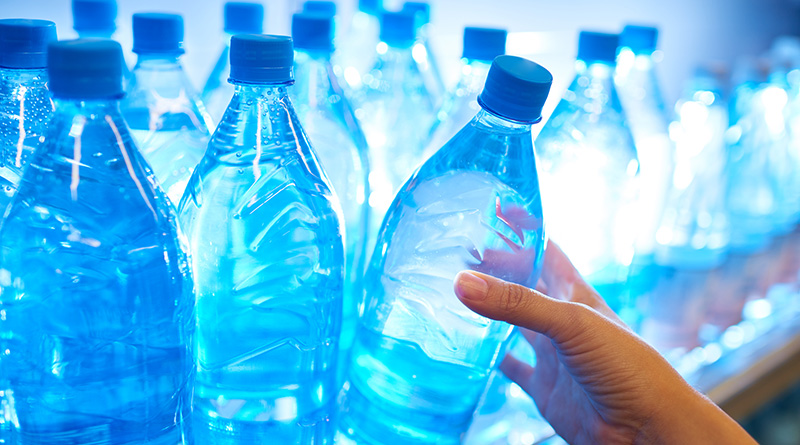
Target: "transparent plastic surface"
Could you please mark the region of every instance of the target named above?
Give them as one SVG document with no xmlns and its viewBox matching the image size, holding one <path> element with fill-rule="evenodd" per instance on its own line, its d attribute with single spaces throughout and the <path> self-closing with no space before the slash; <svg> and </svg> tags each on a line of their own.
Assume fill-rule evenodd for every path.
<svg viewBox="0 0 800 445">
<path fill-rule="evenodd" d="M 781 199 L 779 186 L 783 185 L 786 178 L 796 167 L 791 160 L 783 110 L 788 98 L 784 89 L 765 83 L 745 82 L 735 89 L 731 105 L 731 117 L 732 125 L 728 133 L 729 143 L 727 173 L 726 207 L 729 214 L 731 231 L 731 248 L 743 252 L 752 252 L 766 247 L 772 236 L 773 231 L 784 231 L 787 221 L 776 220 L 784 203 Z"/>
<path fill-rule="evenodd" d="M 437 109 L 442 105 L 442 100 L 446 93 L 446 87 L 437 61 L 433 51 L 433 47 L 430 40 L 430 24 L 425 24 L 417 31 L 418 35 L 418 40 L 412 48 L 412 55 L 417 63 L 426 85 L 426 88 L 430 91 Z"/>
<path fill-rule="evenodd" d="M 564 250 L 581 273 L 616 310 L 621 306 L 617 296 L 622 290 L 634 252 L 634 243 L 637 231 L 637 209 L 639 164 L 636 150 L 612 81 L 613 66 L 597 63 L 587 66 L 579 60 L 577 75 L 538 136 L 536 144 L 541 173 L 542 193 L 545 211 L 548 216 L 549 234 Z"/>
<path fill-rule="evenodd" d="M 515 124 L 482 111 L 459 133 L 423 165 L 398 194 L 386 218 L 365 281 L 367 305 L 352 353 L 340 423 L 341 436 L 357 443 L 393 444 L 406 443 L 459 443 L 491 373 L 500 358 L 512 327 L 480 316 L 467 309 L 453 293 L 453 279 L 460 270 L 473 269 L 531 287 L 538 279 L 544 251 L 545 237 L 530 125 Z"/>
<path fill-rule="evenodd" d="M 332 442 L 331 402 L 338 388 L 336 382 L 338 343 L 342 311 L 344 255 L 338 207 L 289 100 L 285 86 L 239 86 L 203 160 L 193 176 L 180 207 L 192 249 L 198 320 L 198 369 L 194 398 L 194 426 L 198 443 L 230 444 L 249 443 L 283 443 L 323 444 Z"/>
<path fill-rule="evenodd" d="M 491 63 L 480 61 L 463 59 L 460 76 L 455 88 L 446 94 L 441 107 L 436 114 L 429 134 L 425 155 L 430 155 L 440 148 L 464 127 L 481 109 L 477 101 L 485 83 Z"/>
<path fill-rule="evenodd" d="M 139 148 L 152 169 L 159 183 L 175 206 L 178 204 L 194 169 L 203 157 L 213 128 L 211 121 L 176 57 L 150 56 L 141 55 L 134 69 L 128 92 L 121 106 L 124 117 Z"/>
<path fill-rule="evenodd" d="M 634 139 L 640 165 L 640 203 L 638 233 L 635 249 L 636 255 L 651 258 L 654 252 L 656 234 L 670 187 L 674 165 L 673 144 L 669 137 L 666 111 L 655 69 L 656 60 L 660 59 L 660 51 L 647 54 L 636 54 L 628 48 L 623 48 L 619 53 L 615 75 L 615 81 L 628 124 Z"/>
<path fill-rule="evenodd" d="M 352 89 L 359 89 L 362 85 L 362 76 L 368 72 L 374 65 L 376 58 L 376 47 L 379 42 L 380 23 L 377 16 L 357 10 L 350 21 L 348 29 L 344 32 L 341 42 L 337 42 L 337 48 L 334 58 L 334 63 L 341 71 L 347 85 Z"/>
<path fill-rule="evenodd" d="M 675 119 L 670 125 L 670 135 L 675 144 L 675 169 L 670 182 L 671 187 L 656 238 L 656 262 L 665 266 L 694 269 L 708 269 L 721 265 L 728 248 L 730 230 L 725 209 L 725 167 L 727 159 L 727 148 L 724 137 L 728 126 L 728 110 L 714 79 L 699 76 L 693 80 L 688 90 L 675 106 Z"/>
<path fill-rule="evenodd" d="M 47 88 L 47 74 L 45 69 L 0 69 L 0 151 L 0 212 L 5 212 L 21 180 L 23 170 L 32 154 L 44 142 L 44 131 L 54 108 Z"/>
<path fill-rule="evenodd" d="M 220 122 L 225 111 L 234 93 L 234 86 L 228 80 L 230 73 L 230 43 L 231 35 L 225 33 L 224 40 L 224 46 L 205 83 L 200 96 L 202 101 L 205 106 L 208 113 L 215 124 Z"/>
<path fill-rule="evenodd" d="M 193 375 L 194 298 L 185 245 L 175 214 L 132 141 L 115 102 L 57 102 L 44 145 L 33 155 L 0 233 L 2 264 L 0 275 L 0 346 L 4 352 L 0 365 L 6 378 L 2 399 L 14 428 L 11 444 L 161 444 L 192 443 L 188 423 Z"/>
<path fill-rule="evenodd" d="M 341 205 L 345 223 L 345 287 L 341 347 L 344 352 L 352 343 L 363 297 L 362 281 L 366 255 L 369 208 L 366 202 L 368 194 L 368 149 L 366 140 L 353 111 L 338 82 L 328 56 L 297 51 L 295 59 L 295 83 L 289 92 L 301 124 Z"/>
<path fill-rule="evenodd" d="M 412 173 L 424 160 L 423 155 L 428 134 L 435 112 L 435 99 L 426 87 L 418 66 L 413 57 L 411 48 L 393 48 L 381 42 L 378 47 L 379 58 L 374 68 L 364 76 L 364 85 L 355 95 L 356 115 L 360 121 L 370 147 L 370 174 L 369 178 L 370 194 L 368 200 L 373 216 L 369 236 L 373 241 L 368 245 L 372 246 L 380 224 L 393 198 Z"/>
</svg>

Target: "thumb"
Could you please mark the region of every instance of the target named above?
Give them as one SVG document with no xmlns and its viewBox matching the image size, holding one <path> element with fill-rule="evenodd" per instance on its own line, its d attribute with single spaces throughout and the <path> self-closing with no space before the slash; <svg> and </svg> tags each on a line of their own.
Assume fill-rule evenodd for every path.
<svg viewBox="0 0 800 445">
<path fill-rule="evenodd" d="M 590 328 L 594 319 L 601 316 L 586 305 L 554 299 L 534 290 L 481 273 L 472 271 L 462 271 L 456 276 L 454 284 L 455 293 L 462 303 L 475 312 L 488 318 L 507 322 L 543 334 L 558 343 L 566 342 Z"/>
</svg>

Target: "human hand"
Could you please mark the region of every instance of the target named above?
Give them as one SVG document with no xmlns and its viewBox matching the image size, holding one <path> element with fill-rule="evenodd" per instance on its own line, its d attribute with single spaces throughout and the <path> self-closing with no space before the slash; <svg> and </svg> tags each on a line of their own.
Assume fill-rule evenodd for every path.
<svg viewBox="0 0 800 445">
<path fill-rule="evenodd" d="M 455 279 L 455 294 L 470 309 L 489 318 L 517 325 L 536 351 L 537 361 L 535 368 L 508 355 L 500 366 L 503 372 L 533 397 L 540 411 L 562 438 L 573 444 L 624 443 L 755 443 L 740 426 L 709 400 L 691 387 L 654 349 L 628 329 L 597 293 L 585 282 L 558 246 L 550 242 L 546 252 L 540 288 L 551 296 L 474 271 L 461 272 Z"/>
</svg>

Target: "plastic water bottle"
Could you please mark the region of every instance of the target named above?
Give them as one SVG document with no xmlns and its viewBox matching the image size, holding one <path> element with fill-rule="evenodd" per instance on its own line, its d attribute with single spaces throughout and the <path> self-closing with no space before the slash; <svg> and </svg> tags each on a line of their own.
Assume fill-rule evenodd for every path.
<svg viewBox="0 0 800 445">
<path fill-rule="evenodd" d="M 537 137 L 537 152 L 542 173 L 542 195 L 552 238 L 558 242 L 584 277 L 604 296 L 614 310 L 620 309 L 623 305 L 621 296 L 634 252 L 634 244 L 637 226 L 637 208 L 639 164 L 635 147 L 613 83 L 618 35 L 583 31 L 579 38 L 578 60 L 576 64 L 577 75 Z"/>
<path fill-rule="evenodd" d="M 426 151 L 431 153 L 441 147 L 469 122 L 480 109 L 477 99 L 483 87 L 492 61 L 496 57 L 505 53 L 507 31 L 503 29 L 466 27 L 463 34 L 463 48 L 459 79 L 455 87 L 445 95 L 442 106 L 438 111 L 431 129 Z"/>
<path fill-rule="evenodd" d="M 661 53 L 657 49 L 658 30 L 652 27 L 631 25 L 626 25 L 621 33 L 615 75 L 615 80 L 619 95 L 636 147 L 641 168 L 639 228 L 635 249 L 636 262 L 639 266 L 652 263 L 655 244 L 655 236 L 664 208 L 674 166 L 673 155 L 674 149 L 668 134 L 668 120 L 661 91 L 655 70 L 657 62 L 661 60 Z"/>
<path fill-rule="evenodd" d="M 423 77 L 413 55 L 413 48 L 416 42 L 415 15 L 409 12 L 383 12 L 381 26 L 381 42 L 377 47 L 378 59 L 373 69 L 363 77 L 363 88 L 355 94 L 356 115 L 359 119 L 370 147 L 370 194 L 368 201 L 374 216 L 369 235 L 370 241 L 369 246 L 373 245 L 379 225 L 394 196 L 416 168 L 424 161 L 423 155 L 429 129 L 436 111 L 435 98 L 427 88 Z"/>
<path fill-rule="evenodd" d="M 331 1 L 319 1 L 312 0 L 303 2 L 303 12 L 317 14 L 329 17 L 335 17 L 337 13 L 337 7 L 335 2 Z"/>
<path fill-rule="evenodd" d="M 0 185 L 2 189 L 0 196 L 0 211 L 4 212 L 19 184 L 24 168 L 33 152 L 42 144 L 45 127 L 53 110 L 47 87 L 46 58 L 47 44 L 56 40 L 56 28 L 53 22 L 43 20 L 3 19 L 0 23 L 0 151 Z"/>
<path fill-rule="evenodd" d="M 123 94 L 120 45 L 110 40 L 81 40 L 52 43 L 48 51 L 49 86 L 55 101 L 55 111 L 47 129 L 45 142 L 32 157 L 0 231 L 2 266 L 0 273 L 0 341 L 3 352 L 2 367 L 9 380 L 3 396 L 14 429 L 11 443 L 28 444 L 90 443 L 95 444 L 161 444 L 192 443 L 184 421 L 189 416 L 193 373 L 194 296 L 184 240 L 168 201 L 133 142 L 117 105 Z"/>
<path fill-rule="evenodd" d="M 405 2 L 403 6 L 403 11 L 409 12 L 415 14 L 418 40 L 414 45 L 412 52 L 426 83 L 427 88 L 435 98 L 437 107 L 439 107 L 447 89 L 444 82 L 430 39 L 430 22 L 431 14 L 429 2 Z"/>
<path fill-rule="evenodd" d="M 352 352 L 340 423 L 341 443 L 403 444 L 408 443 L 457 444 L 467 427 L 489 377 L 503 351 L 512 328 L 508 324 L 489 320 L 470 311 L 454 295 L 452 280 L 460 270 L 473 269 L 528 286 L 536 285 L 546 243 L 530 126 L 538 121 L 553 77 L 539 65 L 519 57 L 503 56 L 495 58 L 479 101 L 484 109 L 410 178 L 395 199 L 381 229 L 379 241 L 366 275 L 367 305 Z"/>
<path fill-rule="evenodd" d="M 263 32 L 264 14 L 264 6 L 259 3 L 235 2 L 226 2 L 224 6 L 224 25 L 223 48 L 219 57 L 208 77 L 201 93 L 201 98 L 214 122 L 219 123 L 234 93 L 234 86 L 228 82 L 230 67 L 229 61 L 230 39 L 233 34 L 248 33 L 259 34 Z"/>
<path fill-rule="evenodd" d="M 295 84 L 291 90 L 290 95 L 300 121 L 341 204 L 345 223 L 345 283 L 342 336 L 340 344 L 343 352 L 347 351 L 352 343 L 363 294 L 361 283 L 365 263 L 369 209 L 366 200 L 368 193 L 368 149 L 366 141 L 349 103 L 333 71 L 331 56 L 333 49 L 333 16 L 307 13 L 293 15 L 292 34 L 295 51 Z"/>
<path fill-rule="evenodd" d="M 206 149 L 213 125 L 203 105 L 188 79 L 180 63 L 180 57 L 183 53 L 183 21 L 180 15 L 156 13 L 138 13 L 133 16 L 134 51 L 138 56 L 127 96 L 122 103 L 122 112 L 131 129 L 131 133 L 154 172 L 158 181 L 176 207 L 194 169 L 201 159 Z"/>
<path fill-rule="evenodd" d="M 776 228 L 773 216 L 777 213 L 779 202 L 775 185 L 772 159 L 785 144 L 785 124 L 782 108 L 788 100 L 785 90 L 765 84 L 765 72 L 753 61 L 741 60 L 734 71 L 734 81 L 737 85 L 731 99 L 730 112 L 731 126 L 727 135 L 729 144 L 727 170 L 726 209 L 729 215 L 731 231 L 730 247 L 733 251 L 751 253 L 765 248 L 770 241 Z M 785 157 L 778 157 L 778 162 L 786 162 Z"/>
<path fill-rule="evenodd" d="M 293 48 L 289 36 L 237 35 L 231 39 L 231 81 L 236 86 L 234 97 L 210 143 L 208 152 L 194 174 L 179 208 L 192 246 L 192 260 L 196 278 L 198 325 L 198 371 L 194 397 L 195 434 L 199 443 L 230 444 L 253 443 L 302 444 L 332 444 L 331 403 L 337 390 L 337 355 L 342 311 L 344 255 L 338 206 L 286 93 L 292 82 Z"/>
<path fill-rule="evenodd" d="M 75 30 L 80 38 L 91 38 L 112 39 L 116 31 L 117 5 L 116 0 L 72 0 L 73 29 Z M 123 62 L 122 66 L 123 74 L 123 88 L 127 91 L 127 85 L 131 78 L 131 74 L 123 55 Z"/>
<path fill-rule="evenodd" d="M 724 135 L 728 128 L 728 107 L 722 95 L 722 88 L 715 76 L 706 69 L 700 69 L 695 75 L 683 96 L 675 106 L 675 118 L 668 128 L 675 145 L 675 169 L 670 182 L 671 186 L 657 233 L 655 253 L 657 263 L 666 266 L 694 269 L 710 269 L 721 265 L 728 250 L 729 238 L 729 229 L 725 205 L 725 170 L 728 154 Z"/>
<path fill-rule="evenodd" d="M 380 23 L 379 17 L 383 10 L 383 0 L 358 0 L 358 8 L 349 22 L 349 26 L 343 35 L 341 43 L 334 56 L 334 63 L 341 71 L 347 85 L 352 89 L 360 89 L 362 82 L 362 76 L 368 72 L 374 65 L 376 54 L 376 47 L 379 43 Z"/>
</svg>

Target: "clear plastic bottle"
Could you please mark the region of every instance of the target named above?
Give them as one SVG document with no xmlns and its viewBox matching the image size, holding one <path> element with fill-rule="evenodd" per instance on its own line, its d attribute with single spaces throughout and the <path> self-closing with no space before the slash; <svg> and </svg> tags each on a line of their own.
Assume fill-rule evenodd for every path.
<svg viewBox="0 0 800 445">
<path fill-rule="evenodd" d="M 370 193 L 368 200 L 373 217 L 369 235 L 369 246 L 373 245 L 380 223 L 394 196 L 416 168 L 424 161 L 423 155 L 427 138 L 436 110 L 434 97 L 426 87 L 424 80 L 412 53 L 416 41 L 415 15 L 409 12 L 384 12 L 381 17 L 381 42 L 377 47 L 378 59 L 373 69 L 363 77 L 363 88 L 353 95 L 356 112 L 370 147 L 370 175 L 369 179 Z"/>
<path fill-rule="evenodd" d="M 639 224 L 639 228 L 635 249 L 636 262 L 641 265 L 652 262 L 655 245 L 655 237 L 669 190 L 674 166 L 673 155 L 674 148 L 668 134 L 668 120 L 661 91 L 655 70 L 656 64 L 661 58 L 661 53 L 657 51 L 658 29 L 652 27 L 632 25 L 626 25 L 621 33 L 615 75 L 615 82 L 628 124 L 635 142 L 641 169 Z"/>
<path fill-rule="evenodd" d="M 459 80 L 454 88 L 445 95 L 442 106 L 438 111 L 430 131 L 429 140 L 427 144 L 426 154 L 431 154 L 440 148 L 471 120 L 480 109 L 477 99 L 484 85 L 489 68 L 495 57 L 505 53 L 507 31 L 503 29 L 469 27 L 465 27 L 463 35 L 463 48 Z"/>
<path fill-rule="evenodd" d="M 80 38 L 89 38 L 112 39 L 116 31 L 117 5 L 116 0 L 72 0 L 73 29 L 75 30 Z M 122 66 L 123 74 L 123 87 L 127 92 L 127 86 L 132 76 L 123 54 L 123 62 Z"/>
<path fill-rule="evenodd" d="M 78 443 L 107 444 L 162 444 L 191 443 L 188 426 L 193 375 L 194 298 L 185 241 L 178 228 L 176 216 L 130 136 L 117 104 L 123 94 L 120 44 L 107 40 L 79 40 L 54 43 L 48 49 L 49 88 L 55 100 L 55 111 L 47 129 L 45 143 L 34 153 L 0 231 L 2 274 L 0 281 L 0 347 L 5 351 L 2 366 L 10 381 L 3 395 L 13 409 L 5 415 L 14 421 L 12 444 Z"/>
<path fill-rule="evenodd" d="M 337 7 L 335 2 L 331 1 L 321 1 L 312 0 L 303 2 L 303 12 L 321 15 L 332 18 L 336 16 L 337 12 Z"/>
<path fill-rule="evenodd" d="M 196 286 L 198 323 L 198 370 L 194 398 L 195 433 L 199 443 L 230 444 L 251 443 L 302 444 L 327 444 L 333 441 L 332 404 L 337 389 L 337 362 L 344 280 L 344 252 L 338 205 L 295 113 L 287 92 L 292 83 L 293 48 L 289 36 L 237 35 L 231 39 L 231 80 L 236 87 L 234 96 L 180 204 L 181 216 L 189 235 Z"/>
<path fill-rule="evenodd" d="M 4 212 L 19 184 L 24 168 L 33 152 L 42 144 L 44 132 L 48 121 L 53 111 L 53 105 L 47 88 L 46 55 L 47 44 L 56 40 L 56 28 L 53 22 L 43 20 L 3 19 L 0 23 L 0 148 L 1 152 L 0 157 L 0 212 Z"/>
<path fill-rule="evenodd" d="M 725 134 L 728 128 L 728 107 L 722 95 L 722 88 L 715 75 L 706 69 L 699 69 L 682 97 L 675 106 L 675 119 L 669 127 L 671 137 L 675 144 L 675 169 L 670 182 L 671 186 L 662 217 L 656 236 L 656 263 L 666 266 L 693 269 L 710 269 L 721 265 L 727 253 L 729 241 L 729 229 L 725 205 L 725 170 L 727 159 L 727 150 Z"/>
<path fill-rule="evenodd" d="M 237 2 L 226 2 L 224 6 L 224 25 L 223 48 L 220 55 L 212 69 L 201 92 L 201 99 L 214 123 L 219 123 L 234 93 L 234 86 L 228 80 L 230 71 L 229 56 L 231 35 L 245 33 L 261 34 L 263 30 L 264 16 L 264 6 L 259 3 Z"/>
<path fill-rule="evenodd" d="M 329 15 L 303 13 L 293 15 L 292 30 L 295 51 L 294 85 L 289 93 L 301 124 L 341 204 L 345 223 L 345 286 L 342 333 L 340 346 L 344 356 L 352 343 L 363 294 L 361 285 L 365 264 L 369 208 L 366 202 L 368 192 L 368 146 L 352 109 L 334 73 L 330 58 L 333 50 L 333 17 Z"/>
<path fill-rule="evenodd" d="M 785 123 L 781 103 L 785 105 L 788 99 L 784 90 L 766 84 L 766 69 L 753 60 L 740 59 L 734 73 L 735 88 L 732 95 L 730 107 L 731 126 L 727 135 L 729 145 L 727 168 L 726 209 L 729 215 L 731 233 L 730 246 L 735 252 L 751 253 L 767 247 L 775 229 L 775 220 L 773 216 L 777 213 L 780 200 L 774 187 L 773 159 L 784 143 Z M 779 157 L 778 162 L 786 162 L 784 157 Z"/>
<path fill-rule="evenodd" d="M 637 209 L 639 164 L 636 149 L 613 83 L 618 35 L 583 31 L 579 38 L 578 60 L 576 65 L 577 75 L 537 137 L 537 153 L 541 170 L 542 194 L 552 239 L 558 242 L 582 274 L 617 311 L 623 306 L 622 294 L 634 252 L 634 244 L 637 231 Z"/>
<path fill-rule="evenodd" d="M 202 158 L 207 146 L 213 126 L 204 106 L 189 81 L 180 62 L 180 57 L 183 53 L 183 21 L 180 15 L 157 13 L 137 13 L 133 15 L 134 51 L 138 57 L 126 98 L 122 103 L 121 108 L 135 141 L 173 204 L 177 206 L 194 169 Z"/>
<path fill-rule="evenodd" d="M 425 80 L 427 89 L 430 91 L 435 100 L 437 108 L 441 106 L 442 100 L 447 90 L 433 48 L 430 37 L 431 17 L 431 11 L 430 4 L 426 2 L 404 2 L 403 11 L 409 12 L 415 14 L 418 40 L 414 45 L 412 52 L 414 57 Z"/>
<path fill-rule="evenodd" d="M 458 272 L 470 268 L 528 286 L 535 286 L 540 271 L 546 242 L 530 125 L 538 122 L 553 76 L 538 64 L 517 57 L 502 56 L 495 59 L 480 98 L 483 110 L 409 179 L 395 199 L 381 229 L 379 240 L 366 275 L 367 305 L 351 356 L 339 428 L 341 443 L 400 444 L 457 444 L 467 427 L 493 368 L 501 357 L 512 327 L 505 323 L 489 320 L 470 311 L 455 297 L 452 282 Z"/>
<path fill-rule="evenodd" d="M 351 89 L 359 89 L 362 84 L 362 76 L 368 72 L 374 65 L 376 56 L 375 50 L 379 42 L 380 26 L 380 16 L 383 10 L 383 0 L 358 0 L 358 8 L 350 20 L 349 25 L 342 38 L 334 55 L 334 64 L 341 72 L 347 86 Z"/>
</svg>

